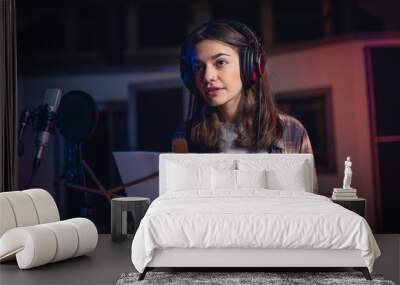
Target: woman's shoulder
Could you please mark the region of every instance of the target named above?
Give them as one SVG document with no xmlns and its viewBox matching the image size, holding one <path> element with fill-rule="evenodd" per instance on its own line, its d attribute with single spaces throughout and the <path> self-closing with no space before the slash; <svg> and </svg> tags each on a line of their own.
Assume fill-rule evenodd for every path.
<svg viewBox="0 0 400 285">
<path fill-rule="evenodd" d="M 279 114 L 279 117 L 282 124 L 283 133 L 282 134 L 282 138 L 280 142 L 280 145 L 284 153 L 298 153 L 303 152 L 303 144 L 308 140 L 308 136 L 306 130 L 301 122 L 295 118 L 286 114 Z"/>
<path fill-rule="evenodd" d="M 291 131 L 296 130 L 300 132 L 304 132 L 305 130 L 305 128 L 301 122 L 297 119 L 289 115 L 284 113 L 280 113 L 279 116 L 284 132 L 287 131 Z"/>
</svg>

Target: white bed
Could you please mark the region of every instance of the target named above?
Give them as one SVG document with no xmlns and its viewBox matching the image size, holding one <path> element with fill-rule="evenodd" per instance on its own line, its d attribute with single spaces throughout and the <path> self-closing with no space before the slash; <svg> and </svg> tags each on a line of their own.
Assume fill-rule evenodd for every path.
<svg viewBox="0 0 400 285">
<path fill-rule="evenodd" d="M 132 243 L 132 261 L 135 267 L 141 274 L 140 279 L 144 278 L 145 272 L 154 267 L 348 267 L 360 268 L 367 279 L 371 277 L 374 260 L 381 254 L 366 220 L 354 213 L 332 202 L 328 198 L 312 193 L 313 157 L 308 154 L 283 155 L 277 154 L 161 154 L 159 164 L 160 180 L 159 189 L 160 197 L 153 202 L 142 220 Z"/>
</svg>

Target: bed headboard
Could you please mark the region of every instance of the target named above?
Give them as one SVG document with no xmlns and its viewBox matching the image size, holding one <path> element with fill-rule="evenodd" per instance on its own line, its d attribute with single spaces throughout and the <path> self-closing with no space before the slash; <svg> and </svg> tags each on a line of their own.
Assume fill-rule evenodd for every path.
<svg viewBox="0 0 400 285">
<path fill-rule="evenodd" d="M 285 174 L 296 168 L 300 169 L 305 191 L 309 192 L 313 192 L 313 176 L 314 160 L 312 154 L 267 154 L 269 153 L 245 154 L 220 153 L 212 154 L 195 154 L 191 153 L 187 154 L 169 153 L 160 154 L 159 161 L 159 196 L 167 192 L 168 171 L 168 164 L 171 162 L 189 167 L 192 166 L 210 166 L 227 169 L 241 169 L 245 168 L 250 169 L 263 168 L 272 169 L 281 175 L 277 178 L 281 179 L 285 179 Z M 301 168 L 297 167 L 301 164 Z"/>
</svg>

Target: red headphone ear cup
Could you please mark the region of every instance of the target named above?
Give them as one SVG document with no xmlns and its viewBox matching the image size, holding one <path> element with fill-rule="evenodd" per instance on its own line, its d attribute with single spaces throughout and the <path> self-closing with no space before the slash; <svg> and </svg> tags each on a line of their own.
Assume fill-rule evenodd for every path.
<svg viewBox="0 0 400 285">
<path fill-rule="evenodd" d="M 261 77 L 264 74 L 265 70 L 265 57 L 263 52 L 260 48 L 255 68 L 252 73 L 252 81 L 253 83 L 256 82 L 257 78 Z"/>
<path fill-rule="evenodd" d="M 253 83 L 257 81 L 258 76 L 256 72 L 257 71 L 253 71 L 252 75 L 252 79 Z"/>
</svg>

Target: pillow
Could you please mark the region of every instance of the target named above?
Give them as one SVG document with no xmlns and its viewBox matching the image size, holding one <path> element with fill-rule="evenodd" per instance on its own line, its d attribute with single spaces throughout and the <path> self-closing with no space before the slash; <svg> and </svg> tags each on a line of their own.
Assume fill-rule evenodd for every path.
<svg viewBox="0 0 400 285">
<path fill-rule="evenodd" d="M 211 167 L 205 166 L 195 166 L 191 165 L 190 167 L 185 166 L 185 165 L 172 162 L 168 162 L 167 167 L 168 174 L 167 179 L 167 187 L 169 191 L 179 191 L 192 190 L 207 189 L 211 189 Z"/>
<path fill-rule="evenodd" d="M 213 190 L 237 190 L 241 188 L 267 188 L 266 171 L 267 170 L 224 170 L 212 168 L 212 186 Z"/>
<path fill-rule="evenodd" d="M 264 168 L 263 170 L 236 170 L 237 180 L 237 187 L 240 188 L 267 188 L 267 172 Z"/>
<path fill-rule="evenodd" d="M 237 188 L 236 170 L 224 169 L 220 169 L 212 168 L 212 189 L 215 190 L 221 189 L 228 190 L 233 191 L 231 190 L 236 190 Z"/>
<path fill-rule="evenodd" d="M 265 170 L 267 187 L 266 188 L 274 190 L 306 191 L 309 180 L 307 175 L 309 172 L 309 167 L 306 160 L 289 160 L 272 159 L 268 160 L 238 160 L 238 166 L 239 170 L 255 171 Z"/>
<path fill-rule="evenodd" d="M 307 180 L 303 167 L 297 167 L 292 169 L 288 169 L 284 171 L 272 170 L 268 171 L 267 174 L 268 188 L 275 190 L 280 190 L 301 191 L 306 192 Z"/>
</svg>

